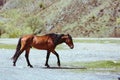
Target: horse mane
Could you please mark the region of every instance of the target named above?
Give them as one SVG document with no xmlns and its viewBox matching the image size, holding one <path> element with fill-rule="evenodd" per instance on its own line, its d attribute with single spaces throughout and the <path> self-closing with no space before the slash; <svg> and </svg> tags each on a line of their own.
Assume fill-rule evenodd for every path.
<svg viewBox="0 0 120 80">
<path fill-rule="evenodd" d="M 59 34 L 51 33 L 49 34 L 45 34 L 51 36 L 51 38 L 52 38 L 55 45 L 57 45 L 59 42 L 62 36 L 64 36 L 64 34 Z"/>
</svg>

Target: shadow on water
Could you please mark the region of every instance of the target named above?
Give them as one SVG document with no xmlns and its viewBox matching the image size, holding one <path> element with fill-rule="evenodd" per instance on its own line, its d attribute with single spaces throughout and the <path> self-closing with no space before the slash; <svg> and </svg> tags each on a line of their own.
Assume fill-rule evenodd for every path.
<svg viewBox="0 0 120 80">
<path fill-rule="evenodd" d="M 66 66 L 68 67 L 48 67 L 50 68 L 46 67 L 41 67 L 44 69 L 88 69 L 84 67 L 70 67 Z"/>
</svg>

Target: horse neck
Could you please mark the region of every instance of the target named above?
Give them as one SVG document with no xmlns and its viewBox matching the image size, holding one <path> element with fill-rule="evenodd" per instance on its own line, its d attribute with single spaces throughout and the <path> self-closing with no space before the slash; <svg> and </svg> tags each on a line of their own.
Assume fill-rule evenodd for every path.
<svg viewBox="0 0 120 80">
<path fill-rule="evenodd" d="M 55 44 L 58 45 L 64 43 L 66 41 L 63 39 L 59 39 L 57 43 Z"/>
<path fill-rule="evenodd" d="M 60 34 L 51 34 L 52 36 L 53 41 L 55 45 L 56 45 L 60 44 L 64 42 L 61 38 L 63 35 L 63 34 L 58 35 Z"/>
</svg>

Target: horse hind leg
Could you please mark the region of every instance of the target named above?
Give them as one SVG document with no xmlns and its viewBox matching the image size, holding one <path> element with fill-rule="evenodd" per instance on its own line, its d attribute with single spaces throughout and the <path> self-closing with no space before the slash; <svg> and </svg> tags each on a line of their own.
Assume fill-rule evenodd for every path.
<svg viewBox="0 0 120 80">
<path fill-rule="evenodd" d="M 25 45 L 22 44 L 20 50 L 16 51 L 16 52 L 13 62 L 13 66 L 16 66 L 16 63 L 18 58 L 22 53 L 25 49 Z"/>
<path fill-rule="evenodd" d="M 29 60 L 29 56 L 30 48 L 26 49 L 25 57 L 28 65 L 28 67 L 29 65 L 32 69 L 33 67 L 30 62 Z"/>
<path fill-rule="evenodd" d="M 24 50 L 20 50 L 15 53 L 17 53 L 15 59 L 14 57 L 13 66 L 16 66 L 16 63 L 18 58 L 22 53 Z"/>
</svg>

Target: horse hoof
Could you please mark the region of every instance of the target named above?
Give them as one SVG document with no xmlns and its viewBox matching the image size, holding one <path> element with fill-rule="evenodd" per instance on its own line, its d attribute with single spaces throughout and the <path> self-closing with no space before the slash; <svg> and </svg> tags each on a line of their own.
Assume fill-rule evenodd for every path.
<svg viewBox="0 0 120 80">
<path fill-rule="evenodd" d="M 48 68 L 51 67 L 47 64 L 44 65 Z"/>
<path fill-rule="evenodd" d="M 50 68 L 50 66 L 48 65 L 45 66 L 48 68 Z"/>
<path fill-rule="evenodd" d="M 50 68 L 49 64 L 47 67 L 48 68 Z"/>
<path fill-rule="evenodd" d="M 58 64 L 59 68 L 61 65 L 59 62 Z"/>
<path fill-rule="evenodd" d="M 14 63 L 13 66 L 16 66 Z"/>
<path fill-rule="evenodd" d="M 30 68 L 33 68 L 33 66 L 30 66 Z"/>
<path fill-rule="evenodd" d="M 31 67 L 29 68 L 33 68 L 33 66 L 32 65 L 27 65 Z"/>
<path fill-rule="evenodd" d="M 57 67 L 62 67 L 60 65 Z"/>
<path fill-rule="evenodd" d="M 50 66 L 48 65 L 45 67 L 50 68 Z"/>
</svg>

